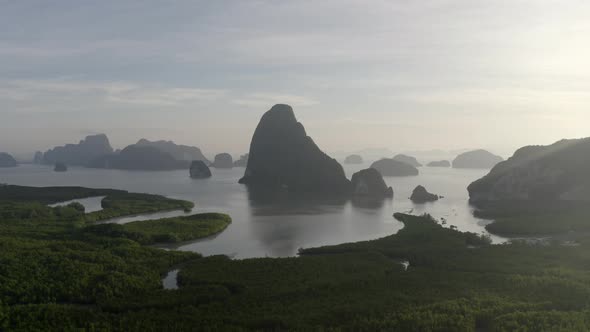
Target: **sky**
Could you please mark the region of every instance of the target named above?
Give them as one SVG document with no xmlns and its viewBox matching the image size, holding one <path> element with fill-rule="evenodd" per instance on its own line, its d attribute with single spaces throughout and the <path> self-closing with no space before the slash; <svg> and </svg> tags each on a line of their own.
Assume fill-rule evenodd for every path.
<svg viewBox="0 0 590 332">
<path fill-rule="evenodd" d="M 547 144 L 560 139 L 590 136 L 590 1 L 500 0 L 481 1 L 467 0 L 309 0 L 161 1 L 139 0 L 65 1 L 0 0 L 0 152 L 25 153 L 79 140 L 89 134 L 106 133 L 116 149 L 134 143 L 140 138 L 173 140 L 178 143 L 199 146 L 209 157 L 219 152 L 246 153 L 253 132 L 262 114 L 276 103 L 289 103 L 309 134 L 324 151 L 354 151 L 369 148 L 386 148 L 392 151 L 484 148 L 508 157 L 520 145 Z"/>
</svg>

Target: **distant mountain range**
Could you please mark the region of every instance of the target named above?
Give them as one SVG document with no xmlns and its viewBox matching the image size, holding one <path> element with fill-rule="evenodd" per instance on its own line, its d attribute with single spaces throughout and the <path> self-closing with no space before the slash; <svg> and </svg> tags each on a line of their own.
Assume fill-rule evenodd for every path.
<svg viewBox="0 0 590 332">
<path fill-rule="evenodd" d="M 68 165 L 100 168 L 138 170 L 156 170 L 187 169 L 193 160 L 200 160 L 209 165 L 209 160 L 204 156 L 199 148 L 185 145 L 178 145 L 171 141 L 150 141 L 146 139 L 141 139 L 135 144 L 130 145 L 121 150 L 114 151 L 107 136 L 102 134 L 88 136 L 77 144 L 68 144 L 51 149 L 41 154 L 36 154 L 35 161 L 50 165 L 61 163 Z"/>
<path fill-rule="evenodd" d="M 130 145 L 125 148 L 118 153 L 115 153 L 101 156 L 90 162 L 87 166 L 94 168 L 119 169 L 126 170 L 161 170 L 188 169 L 190 162 L 186 160 L 178 160 L 172 157 L 169 153 L 162 151 L 155 147 L 150 146 Z"/>
<path fill-rule="evenodd" d="M 45 164 L 53 165 L 58 162 L 68 165 L 85 166 L 92 161 L 97 158 L 104 155 L 113 153 L 113 149 L 106 135 L 102 134 L 88 136 L 77 144 L 67 144 L 63 146 L 59 146 L 49 150 L 44 153 L 41 162 Z"/>
<path fill-rule="evenodd" d="M 432 161 L 448 160 L 452 160 L 459 155 L 469 151 L 476 150 L 474 149 L 466 149 L 441 150 L 443 149 L 418 150 L 400 150 L 399 154 L 413 157 L 414 158 L 421 163 L 428 163 Z M 338 160 L 343 160 L 350 155 L 359 155 L 363 158 L 364 162 L 373 162 L 384 158 L 389 159 L 395 156 L 397 154 L 390 149 L 386 148 L 369 148 L 360 150 L 344 152 L 346 151 L 339 151 L 332 153 Z M 415 166 L 415 162 L 409 163 Z"/>
<path fill-rule="evenodd" d="M 178 145 L 171 141 L 166 141 L 162 140 L 158 141 L 150 141 L 146 139 L 141 139 L 134 145 L 141 146 L 150 146 L 156 148 L 161 151 L 165 152 L 171 155 L 174 159 L 187 161 L 200 160 L 206 163 L 210 163 L 208 159 L 204 156 L 199 148 L 192 146 Z"/>
</svg>

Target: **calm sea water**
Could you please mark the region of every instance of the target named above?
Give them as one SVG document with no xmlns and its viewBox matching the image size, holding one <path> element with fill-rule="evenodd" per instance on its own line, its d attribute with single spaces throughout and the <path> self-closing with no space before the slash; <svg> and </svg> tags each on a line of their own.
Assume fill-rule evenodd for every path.
<svg viewBox="0 0 590 332">
<path fill-rule="evenodd" d="M 393 234 L 404 226 L 391 216 L 396 212 L 418 214 L 429 213 L 438 218 L 446 218 L 447 226 L 454 225 L 461 230 L 485 234 L 485 221 L 473 217 L 466 189 L 468 184 L 486 174 L 486 170 L 464 170 L 421 167 L 419 177 L 385 178 L 386 182 L 394 188 L 395 198 L 381 202 L 332 201 L 307 201 L 275 197 L 271 200 L 262 200 L 249 194 L 246 187 L 237 183 L 244 171 L 243 167 L 226 170 L 212 169 L 213 177 L 205 180 L 195 180 L 190 178 L 187 171 L 170 171 L 154 172 L 107 170 L 70 167 L 67 173 L 53 172 L 53 167 L 33 165 L 23 165 L 16 168 L 0 169 L 0 183 L 33 186 L 81 186 L 95 188 L 110 188 L 157 194 L 193 201 L 195 205 L 193 212 L 222 212 L 231 215 L 233 222 L 223 233 L 209 238 L 180 245 L 177 249 L 200 252 L 205 255 L 224 254 L 236 258 L 261 257 L 279 257 L 296 255 L 298 248 L 319 246 L 374 239 Z M 445 196 L 437 202 L 420 205 L 415 205 L 408 199 L 416 185 L 423 185 L 431 192 Z M 368 167 L 368 165 L 345 165 L 345 170 L 349 179 L 353 172 Z M 181 212 L 168 212 L 149 216 L 153 218 L 177 215 Z M 140 216 L 115 220 L 120 223 L 147 218 Z M 100 208 L 99 199 L 85 201 L 95 209 Z M 503 238 L 492 236 L 494 242 L 504 242 Z"/>
</svg>

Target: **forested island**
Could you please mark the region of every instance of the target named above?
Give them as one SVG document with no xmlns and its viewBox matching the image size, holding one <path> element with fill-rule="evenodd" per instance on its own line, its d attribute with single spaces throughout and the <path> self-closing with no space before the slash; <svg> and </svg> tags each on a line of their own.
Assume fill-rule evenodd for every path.
<svg viewBox="0 0 590 332">
<path fill-rule="evenodd" d="M 230 223 L 229 215 L 209 214 L 138 222 L 122 225 L 95 223 L 99 220 L 125 215 L 174 209 L 191 210 L 192 203 L 154 195 L 129 193 L 124 191 L 73 187 L 34 188 L 2 185 L 0 189 L 0 261 L 0 330 L 69 330 L 73 329 L 144 330 L 334 330 L 509 331 L 519 326 L 536 326 L 538 330 L 583 330 L 588 324 L 590 280 L 584 265 L 590 258 L 590 235 L 579 234 L 574 247 L 556 239 L 539 246 L 517 241 L 503 245 L 491 245 L 488 237 L 443 227 L 440 222 L 429 216 L 394 215 L 405 227 L 396 234 L 376 240 L 300 250 L 300 257 L 232 260 L 224 256 L 202 257 L 195 253 L 159 249 L 146 245 L 189 240 L 222 231 Z M 103 210 L 86 214 L 79 204 L 50 208 L 47 203 L 104 195 Z M 179 290 L 162 289 L 161 278 L 177 266 L 182 266 L 178 275 Z"/>
<path fill-rule="evenodd" d="M 77 144 L 67 144 L 55 147 L 43 153 L 39 151 L 34 154 L 33 164 L 72 165 L 93 168 L 154 171 L 181 169 L 187 169 L 192 161 L 201 161 L 206 165 L 210 163 L 198 147 L 183 145 L 178 145 L 171 141 L 160 140 L 156 141 L 150 141 L 146 139 L 140 139 L 137 143 L 129 145 L 120 150 L 113 149 L 106 134 L 88 135 Z M 2 165 L 2 157 L 0 153 L 0 168 Z"/>
</svg>

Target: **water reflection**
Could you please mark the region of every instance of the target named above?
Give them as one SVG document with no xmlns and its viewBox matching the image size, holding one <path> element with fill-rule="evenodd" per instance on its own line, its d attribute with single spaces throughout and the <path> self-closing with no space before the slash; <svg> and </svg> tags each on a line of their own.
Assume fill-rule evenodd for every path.
<svg viewBox="0 0 590 332">
<path fill-rule="evenodd" d="M 392 199 L 393 198 L 387 198 L 367 197 L 353 197 L 351 200 L 352 205 L 356 208 L 363 209 L 382 209 L 386 201 L 391 203 Z"/>
<path fill-rule="evenodd" d="M 257 216 L 290 215 L 315 215 L 329 213 L 339 213 L 347 202 L 346 197 L 334 197 L 319 195 L 304 195 L 289 193 L 285 191 L 279 191 L 255 189 L 250 187 L 246 187 L 252 215 Z"/>
<path fill-rule="evenodd" d="M 95 188 L 109 188 L 164 195 L 169 197 L 188 200 L 196 203 L 192 213 L 217 212 L 230 214 L 233 221 L 225 231 L 214 237 L 180 245 L 179 249 L 199 252 L 205 255 L 224 254 L 239 258 L 295 255 L 300 247 L 311 247 L 374 239 L 395 233 L 404 226 L 392 217 L 395 212 L 430 213 L 436 218 L 446 218 L 449 225 L 456 225 L 461 231 L 484 232 L 485 223 L 472 215 L 472 209 L 468 204 L 466 187 L 472 181 L 484 175 L 485 171 L 421 168 L 419 176 L 403 178 L 385 178 L 387 185 L 394 187 L 395 195 L 393 199 L 379 200 L 306 197 L 297 197 L 260 192 L 251 192 L 237 182 L 245 170 L 241 168 L 223 170 L 213 169 L 213 176 L 208 180 L 192 180 L 186 171 L 147 172 L 139 171 L 101 170 L 72 167 L 66 173 L 55 173 L 50 167 L 24 165 L 14 169 L 0 169 L 0 183 L 36 186 L 81 186 Z M 446 197 L 432 204 L 414 205 L 408 198 L 415 187 L 420 184 L 432 192 Z M 369 165 L 343 165 L 348 177 Z M 180 212 L 168 212 L 149 216 L 150 218 L 175 216 Z M 146 218 L 146 216 L 136 216 L 116 220 L 122 223 Z M 504 239 L 493 237 L 498 243 Z"/>
</svg>

